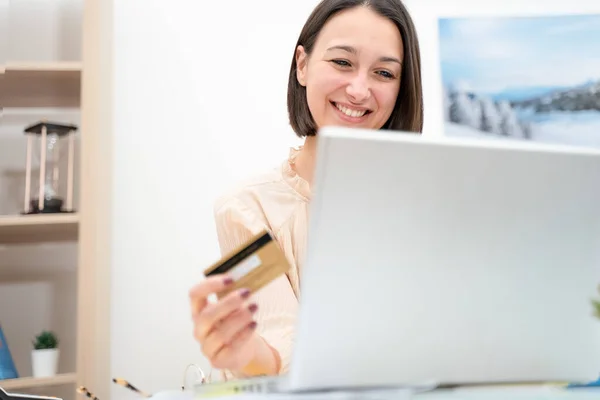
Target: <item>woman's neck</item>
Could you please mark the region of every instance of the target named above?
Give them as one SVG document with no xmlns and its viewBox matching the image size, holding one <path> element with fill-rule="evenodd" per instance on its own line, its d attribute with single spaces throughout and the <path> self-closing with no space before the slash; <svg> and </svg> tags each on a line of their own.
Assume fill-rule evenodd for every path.
<svg viewBox="0 0 600 400">
<path fill-rule="evenodd" d="M 312 182 L 315 164 L 316 150 L 317 139 L 316 136 L 310 136 L 305 138 L 304 144 L 301 149 L 295 161 L 295 171 L 301 178 L 306 180 L 311 186 Z"/>
</svg>

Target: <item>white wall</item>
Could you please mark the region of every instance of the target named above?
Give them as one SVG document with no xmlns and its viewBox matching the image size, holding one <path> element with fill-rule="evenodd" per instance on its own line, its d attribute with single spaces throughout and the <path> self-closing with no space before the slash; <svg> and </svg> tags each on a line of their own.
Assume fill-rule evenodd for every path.
<svg viewBox="0 0 600 400">
<path fill-rule="evenodd" d="M 9 17 L 8 19 L 9 9 L 9 0 L 0 0 L 0 73 L 2 70 L 7 60 L 9 44 L 8 35 L 9 30 L 8 25 Z"/>
<path fill-rule="evenodd" d="M 114 2 L 114 52 L 115 56 L 113 158 L 113 213 L 109 222 L 112 226 L 111 355 L 111 375 L 126 377 L 145 390 L 152 391 L 180 386 L 184 366 L 192 361 L 207 367 L 191 334 L 187 293 L 191 285 L 201 279 L 202 269 L 219 257 L 212 216 L 212 202 L 225 189 L 244 176 L 278 164 L 287 154 L 287 146 L 297 143 L 288 126 L 285 105 L 287 75 L 295 41 L 303 23 L 318 0 L 284 2 L 279 0 L 211 2 L 184 1 L 133 0 Z M 417 24 L 422 45 L 423 71 L 426 110 L 425 135 L 441 135 L 442 117 L 439 92 L 440 75 L 437 50 L 437 16 L 467 14 L 551 13 L 585 11 L 600 11 L 600 3 L 594 0 L 551 1 L 523 0 L 488 2 L 460 0 L 407 0 Z M 120 388 L 113 387 L 112 398 L 135 397 Z"/>
<path fill-rule="evenodd" d="M 8 53 L 6 57 L 7 61 L 30 62 L 80 61 L 81 57 L 81 17 L 84 1 L 80 0 L 0 0 L 0 10 L 3 2 L 8 3 L 9 15 L 7 29 L 7 42 Z"/>
</svg>

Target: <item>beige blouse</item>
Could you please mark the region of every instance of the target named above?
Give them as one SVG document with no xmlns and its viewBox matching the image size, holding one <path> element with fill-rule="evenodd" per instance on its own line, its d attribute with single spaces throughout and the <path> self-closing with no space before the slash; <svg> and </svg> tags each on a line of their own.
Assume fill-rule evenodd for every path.
<svg viewBox="0 0 600 400">
<path fill-rule="evenodd" d="M 299 276 L 305 253 L 310 194 L 309 183 L 298 176 L 291 166 L 298 154 L 299 149 L 291 148 L 288 158 L 278 167 L 244 183 L 232 191 L 219 198 L 215 205 L 215 216 L 218 239 L 222 255 L 245 242 L 266 228 L 274 237 L 287 257 L 291 265 L 289 273 L 272 282 L 253 295 L 253 300 L 259 305 L 256 316 L 258 333 L 279 352 L 282 360 L 280 374 L 288 371 L 294 339 L 294 332 L 300 288 Z M 225 379 L 240 378 L 229 371 L 223 371 Z"/>
</svg>

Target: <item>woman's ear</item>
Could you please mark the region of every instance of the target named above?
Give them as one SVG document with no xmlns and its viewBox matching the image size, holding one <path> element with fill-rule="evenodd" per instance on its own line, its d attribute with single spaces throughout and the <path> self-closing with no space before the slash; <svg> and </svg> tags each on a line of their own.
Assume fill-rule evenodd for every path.
<svg viewBox="0 0 600 400">
<path fill-rule="evenodd" d="M 295 57 L 297 66 L 296 71 L 297 79 L 301 86 L 305 86 L 306 84 L 307 55 L 303 46 L 299 45 L 296 50 L 296 55 Z"/>
</svg>

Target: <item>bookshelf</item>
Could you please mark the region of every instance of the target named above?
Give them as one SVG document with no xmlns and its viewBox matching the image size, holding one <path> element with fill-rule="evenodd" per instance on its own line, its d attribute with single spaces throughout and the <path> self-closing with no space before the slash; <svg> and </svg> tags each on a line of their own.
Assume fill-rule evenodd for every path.
<svg viewBox="0 0 600 400">
<path fill-rule="evenodd" d="M 50 239 L 55 242 L 72 241 L 76 241 L 78 236 L 79 215 L 75 214 L 54 215 L 8 215 L 0 216 L 0 245 L 43 243 Z"/>
<path fill-rule="evenodd" d="M 48 387 L 72 384 L 76 382 L 76 374 L 72 373 L 66 373 L 64 374 L 59 374 L 53 377 L 41 378 L 26 378 L 8 379 L 3 381 L 1 386 L 8 391 L 18 391 L 24 389 L 43 388 Z"/>
<path fill-rule="evenodd" d="M 0 387 L 10 392 L 60 397 L 65 400 L 76 400 L 79 396 L 76 391 L 77 386 L 82 385 L 84 360 L 81 336 L 85 322 L 81 318 L 82 297 L 88 292 L 80 286 L 85 284 L 82 273 L 80 230 L 82 224 L 80 211 L 81 139 L 86 133 L 81 128 L 82 100 L 82 74 L 83 70 L 81 40 L 83 33 L 83 0 L 50 0 L 44 4 L 30 0 L 19 0 L 0 10 L 0 20 L 8 20 L 10 42 L 0 64 L 0 321 L 18 373 L 18 378 L 0 380 Z M 27 136 L 23 133 L 26 127 L 42 120 L 76 125 L 80 128 L 76 134 L 75 148 L 73 213 L 41 214 L 26 215 L 22 213 L 24 205 Z M 60 352 L 57 373 L 52 377 L 33 377 L 32 339 L 43 330 L 52 330 L 58 335 Z M 32 192 L 38 181 L 37 173 L 39 148 L 34 145 L 33 170 L 31 176 Z M 62 164 L 60 186 L 64 190 L 67 171 Z M 67 161 L 64 152 L 60 161 Z"/>
<path fill-rule="evenodd" d="M 5 65 L 3 73 L 0 73 L 0 108 L 15 107 L 21 108 L 28 107 L 78 107 L 80 102 L 81 80 L 81 62 L 9 62 Z"/>
</svg>

